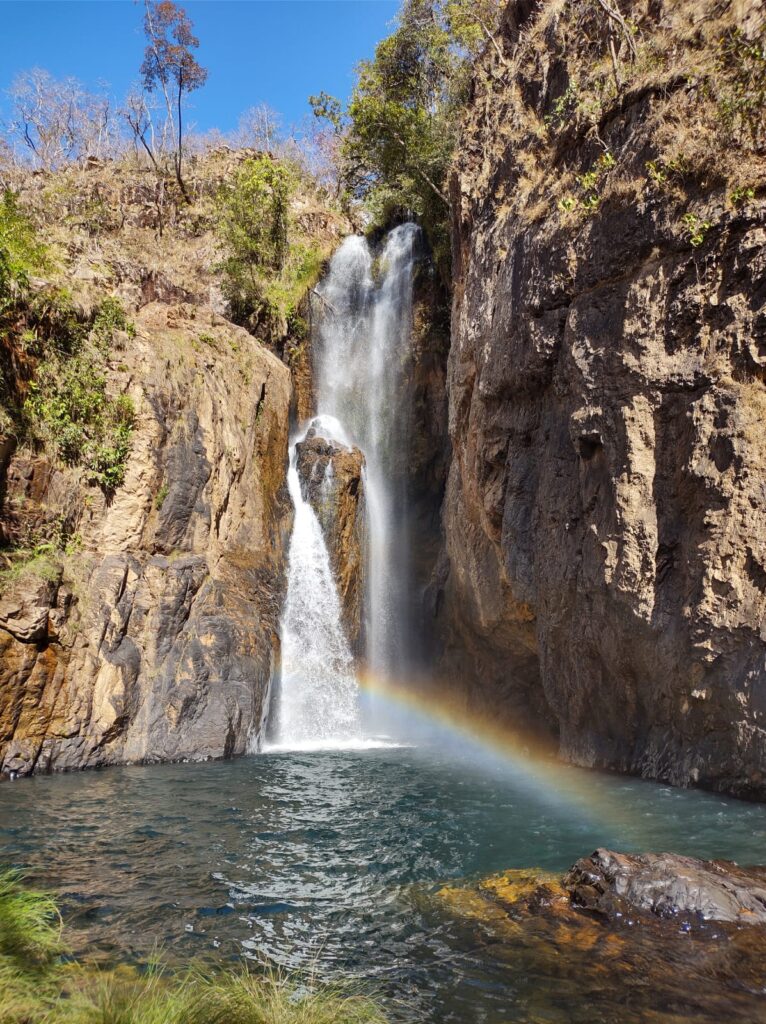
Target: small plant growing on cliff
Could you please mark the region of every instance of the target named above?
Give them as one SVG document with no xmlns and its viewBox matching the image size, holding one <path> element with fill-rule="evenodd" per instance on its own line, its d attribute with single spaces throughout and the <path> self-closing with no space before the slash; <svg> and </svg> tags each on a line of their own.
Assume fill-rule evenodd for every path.
<svg viewBox="0 0 766 1024">
<path fill-rule="evenodd" d="M 646 162 L 646 168 L 648 177 L 651 183 L 657 188 L 662 189 L 667 182 L 667 172 L 662 162 L 657 160 L 651 160 Z"/>
<path fill-rule="evenodd" d="M 60 578 L 61 567 L 57 557 L 59 553 L 53 543 L 36 544 L 33 548 L 23 547 L 12 549 L 3 553 L 5 567 L 0 570 L 0 594 L 17 581 L 21 580 L 28 581 L 30 577 L 53 582 Z M 4 926 L 0 919 L 0 929 Z"/>
<path fill-rule="evenodd" d="M 756 39 L 748 39 L 739 28 L 726 33 L 719 42 L 716 66 L 719 93 L 718 104 L 719 115 L 727 132 L 738 141 L 746 142 L 755 149 L 759 149 L 766 139 L 766 120 L 763 113 L 766 108 L 766 37 L 761 33 Z"/>
<path fill-rule="evenodd" d="M 559 131 L 569 119 L 576 109 L 579 96 L 579 87 L 577 81 L 571 81 L 564 92 L 553 101 L 550 112 L 544 118 L 544 123 L 550 131 Z"/>
<path fill-rule="evenodd" d="M 750 202 L 755 199 L 755 192 L 754 188 L 746 186 L 738 186 L 730 193 L 729 198 L 731 205 L 737 208 Z"/>
<path fill-rule="evenodd" d="M 32 439 L 49 444 L 65 464 L 85 466 L 88 480 L 110 491 L 122 484 L 130 450 L 134 419 L 133 403 L 127 395 L 109 396 L 103 371 L 87 352 L 81 352 L 74 356 L 66 358 L 54 356 L 42 363 L 29 387 L 29 393 L 24 406 L 24 414 L 29 435 Z"/>
<path fill-rule="evenodd" d="M 169 493 L 169 487 L 166 480 L 164 481 L 157 493 L 154 500 L 155 508 L 160 511 Z"/>
<path fill-rule="evenodd" d="M 686 236 L 691 245 L 695 248 L 701 246 L 704 242 L 708 231 L 713 225 L 711 221 L 703 220 L 697 215 L 691 212 L 687 212 L 682 218 Z"/>
<path fill-rule="evenodd" d="M 5 190 L 0 201 L 0 319 L 14 302 L 27 292 L 31 276 L 45 269 L 47 261 L 45 246 L 39 242 L 31 223 L 19 207 L 16 197 L 10 190 Z"/>
<path fill-rule="evenodd" d="M 580 194 L 578 198 L 567 193 L 558 203 L 559 209 L 565 212 L 571 212 L 579 207 L 587 213 L 594 213 L 599 207 L 601 200 L 600 188 L 604 175 L 615 166 L 616 161 L 612 154 L 607 151 L 601 155 L 596 163 L 587 171 L 576 179 Z"/>
<path fill-rule="evenodd" d="M 121 331 L 127 334 L 130 339 L 134 338 L 136 334 L 135 325 L 128 318 L 120 300 L 113 296 L 109 296 L 102 301 L 95 316 L 91 336 L 99 349 L 105 354 L 113 344 L 115 333 Z"/>
</svg>

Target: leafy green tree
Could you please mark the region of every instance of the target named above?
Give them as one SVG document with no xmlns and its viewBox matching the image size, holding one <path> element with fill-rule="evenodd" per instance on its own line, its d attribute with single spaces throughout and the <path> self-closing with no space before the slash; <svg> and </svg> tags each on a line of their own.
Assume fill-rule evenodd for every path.
<svg viewBox="0 0 766 1024">
<path fill-rule="evenodd" d="M 499 0 L 405 0 L 396 30 L 378 45 L 373 59 L 360 63 L 355 90 L 345 113 L 336 99 L 323 93 L 310 99 L 315 114 L 329 122 L 343 139 L 341 150 L 342 173 L 347 186 L 356 197 L 365 199 L 376 221 L 384 222 L 404 213 L 418 217 L 426 229 L 443 275 L 447 276 L 449 253 L 447 174 L 456 143 L 459 115 L 467 94 L 472 60 L 489 40 L 497 46 L 493 31 L 500 9 Z"/>
<path fill-rule="evenodd" d="M 203 86 L 209 73 L 198 62 L 192 51 L 199 47 L 199 41 L 192 31 L 192 23 L 185 11 L 172 0 L 145 0 L 144 30 L 147 41 L 141 72 L 144 88 L 148 93 L 160 88 L 166 104 L 169 122 L 173 125 L 175 137 L 174 163 L 176 178 L 184 196 L 188 197 L 182 175 L 183 143 L 183 127 L 182 112 L 184 95 Z"/>
<path fill-rule="evenodd" d="M 289 166 L 265 155 L 246 160 L 232 182 L 222 186 L 218 198 L 218 230 L 226 249 L 226 256 L 222 264 L 226 295 L 234 317 L 238 322 L 254 326 L 268 306 L 267 292 L 270 281 L 283 270 L 289 253 L 289 220 L 290 200 L 296 185 L 295 174 Z"/>
<path fill-rule="evenodd" d="M 445 0 L 444 11 L 451 35 L 457 45 L 463 48 L 474 59 L 489 41 L 503 62 L 505 60 L 496 35 L 495 29 L 502 5 L 496 0 Z"/>
</svg>

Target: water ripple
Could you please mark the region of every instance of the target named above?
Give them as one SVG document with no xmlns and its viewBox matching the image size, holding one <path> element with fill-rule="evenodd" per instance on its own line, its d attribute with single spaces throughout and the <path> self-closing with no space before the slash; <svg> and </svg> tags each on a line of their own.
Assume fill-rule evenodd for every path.
<svg viewBox="0 0 766 1024">
<path fill-rule="evenodd" d="M 458 924 L 435 912 L 426 895 L 450 878 L 483 874 L 518 865 L 560 870 L 598 845 L 733 857 L 744 863 L 762 860 L 766 837 L 766 808 L 594 773 L 586 777 L 595 794 L 611 797 L 632 812 L 618 822 L 585 820 L 581 809 L 537 798 L 511 774 L 483 775 L 452 752 L 384 749 L 280 753 L 228 763 L 134 767 L 55 777 L 38 777 L 0 786 L 0 861 L 28 868 L 34 881 L 58 891 L 76 950 L 141 959 L 159 943 L 180 960 L 193 955 L 266 957 L 287 966 L 353 974 L 374 984 L 386 997 L 415 1007 L 419 1020 L 442 1024 L 523 1021 L 530 984 L 556 986 L 542 965 L 538 979 L 521 979 L 512 962 L 487 950 L 471 927 Z M 555 1020 L 581 1020 L 574 1010 Z"/>
</svg>

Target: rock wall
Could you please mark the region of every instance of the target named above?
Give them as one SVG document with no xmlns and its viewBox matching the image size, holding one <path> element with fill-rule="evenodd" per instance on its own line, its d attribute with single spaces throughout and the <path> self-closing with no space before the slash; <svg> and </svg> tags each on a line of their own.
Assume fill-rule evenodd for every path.
<svg viewBox="0 0 766 1024">
<path fill-rule="evenodd" d="M 365 583 L 364 562 L 367 539 L 367 522 L 363 473 L 365 462 L 363 453 L 356 447 L 348 448 L 323 436 L 312 426 L 297 447 L 297 468 L 303 498 L 310 503 L 315 512 L 324 536 L 341 603 L 344 632 L 355 657 L 360 657 L 364 648 L 363 621 Z"/>
<path fill-rule="evenodd" d="M 110 495 L 87 483 L 83 472 L 0 436 L 1 545 L 43 552 L 0 579 L 0 771 L 26 773 L 36 770 L 80 768 L 115 763 L 234 756 L 258 740 L 272 673 L 279 656 L 278 624 L 285 582 L 285 563 L 292 513 L 286 482 L 289 425 L 294 393 L 290 370 L 270 337 L 270 348 L 227 320 L 216 265 L 221 256 L 214 230 L 213 195 L 243 157 L 224 150 L 190 163 L 187 183 L 193 202 L 157 206 L 152 175 L 125 164 L 90 164 L 49 175 L 22 176 L 18 184 L 21 206 L 33 216 L 42 237 L 55 248 L 55 285 L 65 287 L 85 315 L 108 295 L 118 296 L 135 326 L 135 337 L 118 336 L 105 366 L 110 393 L 129 395 L 136 412 L 125 482 Z M 323 251 L 330 252 L 349 225 L 314 196 L 299 195 L 292 214 Z M 285 361 L 296 346 L 282 338 Z"/>
<path fill-rule="evenodd" d="M 4 771 L 75 768 L 118 762 L 229 756 L 244 752 L 260 726 L 264 702 L 278 650 L 277 628 L 284 580 L 283 561 L 291 511 L 284 484 L 291 390 L 289 369 L 245 331 L 202 308 L 149 303 L 136 316 L 137 335 L 115 373 L 135 402 L 137 423 L 126 480 L 110 502 L 98 489 L 82 486 L 76 471 L 52 465 L 43 457 L 20 455 L 11 463 L 6 504 L 57 510 L 60 495 L 68 495 L 80 550 L 67 555 L 53 578 L 39 578 L 33 569 L 5 588 L 0 604 L 0 762 Z"/>
<path fill-rule="evenodd" d="M 595 4 L 517 1 L 508 6 L 496 49 L 490 45 L 478 73 L 453 176 L 455 287 L 448 378 L 452 459 L 443 511 L 445 542 L 435 606 L 443 642 L 442 673 L 479 703 L 520 727 L 544 727 L 569 760 L 766 799 L 766 432 L 766 209 L 762 144 L 724 136 L 724 100 L 738 73 L 722 64 L 725 45 L 763 38 L 762 3 L 637 3 L 631 6 L 639 56 Z M 609 62 L 609 38 L 616 40 L 617 64 Z"/>
</svg>

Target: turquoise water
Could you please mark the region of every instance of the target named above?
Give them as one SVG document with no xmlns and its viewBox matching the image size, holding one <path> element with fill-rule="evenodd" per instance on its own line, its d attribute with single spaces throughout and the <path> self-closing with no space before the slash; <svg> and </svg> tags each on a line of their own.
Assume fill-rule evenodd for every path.
<svg viewBox="0 0 766 1024">
<path fill-rule="evenodd" d="M 636 780 L 561 768 L 567 796 L 494 762 L 476 763 L 468 751 L 391 748 L 351 752 L 276 753 L 232 762 L 116 768 L 97 772 L 26 779 L 0 785 L 0 863 L 27 867 L 33 881 L 58 891 L 76 949 L 140 961 L 159 943 L 171 958 L 193 956 L 266 958 L 292 968 L 314 967 L 320 975 L 351 974 L 383 995 L 395 1017 L 432 1022 L 503 1022 L 545 1019 L 609 1022 L 639 1019 L 609 1009 L 609 994 L 596 1005 L 562 1008 L 562 1017 L 527 1016 L 528 985 L 547 985 L 545 963 L 535 979 L 521 978 L 507 955 L 498 958 L 475 931 L 438 910 L 430 896 L 442 882 L 528 865 L 559 871 L 599 845 L 626 850 L 662 850 L 755 863 L 766 861 L 766 808 L 695 791 L 684 791 Z M 758 1001 L 747 1019 L 761 1020 Z"/>
</svg>

